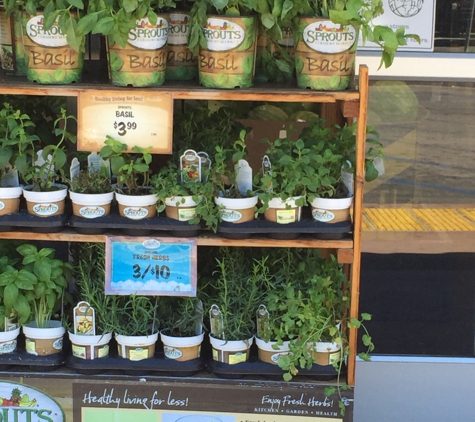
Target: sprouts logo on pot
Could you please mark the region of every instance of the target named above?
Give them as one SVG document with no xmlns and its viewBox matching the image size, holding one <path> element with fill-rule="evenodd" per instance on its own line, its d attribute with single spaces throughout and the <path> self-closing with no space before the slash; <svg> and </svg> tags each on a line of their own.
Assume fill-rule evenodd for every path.
<svg viewBox="0 0 475 422">
<path fill-rule="evenodd" d="M 44 17 L 40 15 L 32 17 L 27 23 L 26 28 L 26 32 L 30 39 L 40 45 L 48 47 L 62 47 L 68 45 L 66 37 L 59 26 L 58 21 L 56 21 L 52 27 L 47 31 L 44 28 Z"/>
<path fill-rule="evenodd" d="M 209 18 L 203 29 L 204 38 L 206 38 L 208 50 L 215 51 L 224 51 L 231 50 L 239 46 L 244 41 L 245 35 L 244 29 L 236 23 L 223 19 Z"/>
<path fill-rule="evenodd" d="M 105 215 L 105 210 L 103 207 L 97 206 L 87 206 L 79 209 L 79 213 L 82 217 L 91 219 L 101 217 Z"/>
<path fill-rule="evenodd" d="M 189 28 L 189 15 L 180 13 L 171 13 L 170 16 L 168 38 L 168 43 L 172 45 L 186 45 Z"/>
<path fill-rule="evenodd" d="M 354 27 L 337 24 L 330 21 L 319 21 L 311 24 L 306 27 L 303 32 L 303 39 L 308 47 L 318 52 L 327 53 L 340 53 L 349 50 L 357 41 L 356 31 Z"/>
<path fill-rule="evenodd" d="M 137 27 L 129 31 L 128 42 L 135 47 L 148 50 L 156 50 L 166 45 L 168 37 L 168 24 L 167 20 L 161 17 L 158 17 L 156 26 L 151 24 L 147 17 L 137 21 Z"/>
</svg>

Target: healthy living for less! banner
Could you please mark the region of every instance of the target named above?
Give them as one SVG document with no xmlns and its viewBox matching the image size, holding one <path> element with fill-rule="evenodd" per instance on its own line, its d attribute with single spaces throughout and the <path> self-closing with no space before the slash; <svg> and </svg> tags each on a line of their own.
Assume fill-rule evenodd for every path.
<svg viewBox="0 0 475 422">
<path fill-rule="evenodd" d="M 74 422 L 129 422 L 133 420 L 144 422 L 304 422 L 352 422 L 353 404 L 353 391 L 343 391 L 343 399 L 346 406 L 345 417 L 341 416 L 339 406 L 339 398 L 337 394 L 330 397 L 325 396 L 324 391 L 325 386 L 321 384 L 299 383 L 284 384 L 277 382 L 228 382 L 223 380 L 208 382 L 189 382 L 185 385 L 181 382 L 142 382 L 117 382 L 109 383 L 79 382 L 73 384 L 73 398 Z"/>
</svg>

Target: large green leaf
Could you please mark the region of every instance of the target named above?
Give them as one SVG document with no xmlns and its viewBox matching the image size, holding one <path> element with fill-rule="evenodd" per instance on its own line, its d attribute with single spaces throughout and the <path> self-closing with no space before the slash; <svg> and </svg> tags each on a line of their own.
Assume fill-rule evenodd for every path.
<svg viewBox="0 0 475 422">
<path fill-rule="evenodd" d="M 109 53 L 109 57 L 111 70 L 116 71 L 120 70 L 122 68 L 123 64 L 123 60 L 119 55 L 119 54 L 114 51 L 110 51 Z"/>
<path fill-rule="evenodd" d="M 11 284 L 6 285 L 4 291 L 4 295 L 3 300 L 5 305 L 7 309 L 11 309 L 13 307 L 18 295 L 18 289 L 15 284 L 11 283 Z"/>
</svg>

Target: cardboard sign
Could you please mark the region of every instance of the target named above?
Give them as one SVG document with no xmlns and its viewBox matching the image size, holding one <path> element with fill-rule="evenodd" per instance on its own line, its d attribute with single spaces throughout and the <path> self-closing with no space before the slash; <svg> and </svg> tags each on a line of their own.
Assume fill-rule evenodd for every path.
<svg viewBox="0 0 475 422">
<path fill-rule="evenodd" d="M 196 297 L 197 275 L 197 245 L 195 239 L 110 236 L 106 240 L 106 294 L 122 295 L 137 294 L 141 295 L 184 296 Z"/>
<path fill-rule="evenodd" d="M 78 151 L 99 151 L 103 146 L 107 135 L 112 137 L 126 144 L 130 150 L 135 146 L 146 148 L 152 146 L 151 153 L 171 154 L 172 149 L 173 100 L 171 95 L 149 91 L 110 91 L 88 90 L 78 94 Z"/>
</svg>

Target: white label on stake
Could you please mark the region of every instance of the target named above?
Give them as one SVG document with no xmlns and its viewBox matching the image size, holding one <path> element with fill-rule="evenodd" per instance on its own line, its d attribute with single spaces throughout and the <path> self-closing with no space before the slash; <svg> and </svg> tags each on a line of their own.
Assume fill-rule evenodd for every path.
<svg viewBox="0 0 475 422">
<path fill-rule="evenodd" d="M 235 166 L 236 180 L 238 187 L 239 192 L 243 195 L 247 195 L 247 191 L 252 191 L 252 169 L 247 161 L 241 159 Z"/>
</svg>

